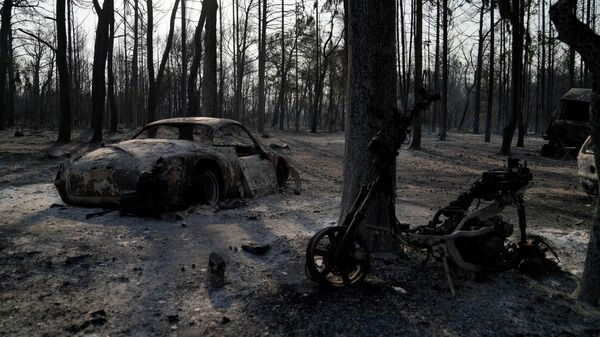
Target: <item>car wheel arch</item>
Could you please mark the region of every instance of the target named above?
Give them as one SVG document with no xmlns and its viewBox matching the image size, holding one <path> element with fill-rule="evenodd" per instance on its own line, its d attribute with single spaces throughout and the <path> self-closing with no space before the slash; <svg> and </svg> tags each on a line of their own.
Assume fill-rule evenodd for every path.
<svg viewBox="0 0 600 337">
<path fill-rule="evenodd" d="M 196 160 L 194 164 L 192 173 L 195 179 L 199 178 L 202 173 L 208 170 L 212 171 L 216 176 L 218 181 L 220 192 L 220 198 L 222 199 L 228 195 L 228 189 L 226 183 L 224 174 L 223 169 L 219 163 L 214 159 L 203 157 Z"/>
</svg>

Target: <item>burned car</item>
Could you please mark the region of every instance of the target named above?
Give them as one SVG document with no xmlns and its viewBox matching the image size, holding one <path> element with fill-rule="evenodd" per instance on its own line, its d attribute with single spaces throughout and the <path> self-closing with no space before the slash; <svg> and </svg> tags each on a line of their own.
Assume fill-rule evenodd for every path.
<svg viewBox="0 0 600 337">
<path fill-rule="evenodd" d="M 565 155 L 567 151 L 577 152 L 590 133 L 589 117 L 592 89 L 572 88 L 560 98 L 559 102 L 556 107 L 551 122 L 543 136 L 544 139 L 550 141 L 543 145 L 540 152 L 542 156 L 552 157 Z"/>
<path fill-rule="evenodd" d="M 589 195 L 598 196 L 598 175 L 597 175 L 593 149 L 591 137 L 588 137 L 584 144 L 582 146 L 577 158 L 578 164 L 578 174 L 580 182 L 585 192 Z"/>
<path fill-rule="evenodd" d="M 160 120 L 146 125 L 130 140 L 103 146 L 76 159 L 62 164 L 55 178 L 55 185 L 63 201 L 71 205 L 114 207 L 133 213 L 156 213 L 172 209 L 181 208 L 196 203 L 203 203 L 215 206 L 221 201 L 263 195 L 284 187 L 290 174 L 294 177 L 296 192 L 300 189 L 298 176 L 285 157 L 274 152 L 267 152 L 242 124 L 234 120 L 200 117 L 186 117 Z"/>
</svg>

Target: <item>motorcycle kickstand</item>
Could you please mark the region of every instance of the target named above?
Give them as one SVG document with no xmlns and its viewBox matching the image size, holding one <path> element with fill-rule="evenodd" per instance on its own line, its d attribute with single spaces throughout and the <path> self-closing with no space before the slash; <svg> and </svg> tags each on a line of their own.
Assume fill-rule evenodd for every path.
<svg viewBox="0 0 600 337">
<path fill-rule="evenodd" d="M 456 296 L 456 292 L 455 291 L 453 281 L 450 272 L 450 268 L 447 259 L 447 257 L 444 253 L 444 255 L 442 258 L 445 271 L 447 279 L 450 289 L 451 293 L 453 297 Z"/>
</svg>

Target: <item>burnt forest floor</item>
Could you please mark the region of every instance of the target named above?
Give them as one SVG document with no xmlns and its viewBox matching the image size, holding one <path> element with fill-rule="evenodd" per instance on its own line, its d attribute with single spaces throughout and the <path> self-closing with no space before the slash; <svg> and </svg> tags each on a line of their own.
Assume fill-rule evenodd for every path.
<svg viewBox="0 0 600 337">
<path fill-rule="evenodd" d="M 526 148 L 513 150 L 515 156 L 527 160 L 535 178 L 526 195 L 530 231 L 550 241 L 560 257 L 560 269 L 532 277 L 512 271 L 478 277 L 454 270 L 458 296 L 451 297 L 442 265 L 434 260 L 422 266 L 426 253 L 407 249 L 403 254 L 378 254 L 372 258 L 372 272 L 362 286 L 334 291 L 321 290 L 304 276 L 304 257 L 307 241 L 318 230 L 335 223 L 339 217 L 344 141 L 343 134 L 272 132 L 272 138 L 261 141 L 290 144 L 289 154 L 302 177 L 303 194 L 280 193 L 248 201 L 247 206 L 216 212 L 204 205 L 152 219 L 121 216 L 116 211 L 86 220 L 86 215 L 100 210 L 63 205 L 52 183 L 64 153 L 75 155 L 92 148 L 85 142 L 90 134 L 77 132 L 72 146 L 55 147 L 53 131 L 26 132 L 24 137 L 13 137 L 14 130 L 0 131 L 0 336 L 451 336 L 600 336 L 600 309 L 578 303 L 570 298 L 582 269 L 594 202 L 584 194 L 576 177 L 576 162 L 544 158 L 537 154 L 544 141 L 531 137 L 526 139 Z M 450 133 L 446 142 L 440 142 L 432 135 L 424 135 L 422 152 L 402 149 L 398 158 L 397 213 L 402 223 L 425 224 L 434 212 L 455 198 L 487 169 L 502 165 L 507 158 L 499 155 L 500 137 L 494 136 L 491 143 L 483 143 L 483 136 Z M 226 263 L 226 286 L 210 291 L 204 282 L 210 252 L 220 253 Z M 272 247 L 267 254 L 256 257 L 239 249 L 245 242 L 268 243 Z M 132 133 L 107 134 L 108 141 L 117 141 Z M 514 222 L 514 210 L 505 215 Z"/>
</svg>

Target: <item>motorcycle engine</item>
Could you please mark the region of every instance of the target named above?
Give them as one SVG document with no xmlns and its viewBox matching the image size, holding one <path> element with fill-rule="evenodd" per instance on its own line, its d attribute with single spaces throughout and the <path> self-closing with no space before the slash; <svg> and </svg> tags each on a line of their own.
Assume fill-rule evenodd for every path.
<svg viewBox="0 0 600 337">
<path fill-rule="evenodd" d="M 507 238 L 513 234 L 513 225 L 505 221 L 500 216 L 496 216 L 483 221 L 475 219 L 467 223 L 468 227 L 467 229 L 474 230 L 486 227 L 491 227 L 495 228 L 492 232 L 481 236 L 469 238 L 460 238 L 456 240 L 456 245 L 463 259 L 467 262 L 486 267 L 493 268 L 499 267 L 506 262 L 507 248 L 505 244 Z"/>
</svg>

